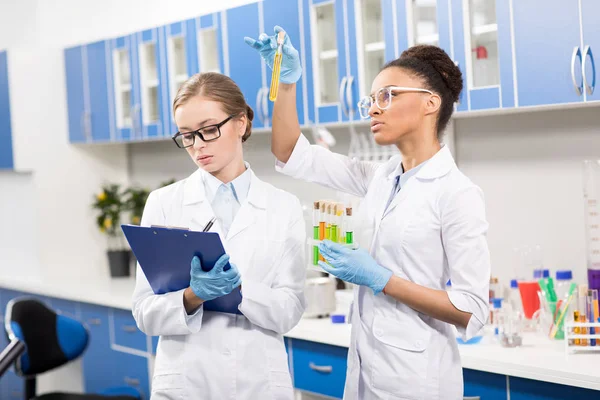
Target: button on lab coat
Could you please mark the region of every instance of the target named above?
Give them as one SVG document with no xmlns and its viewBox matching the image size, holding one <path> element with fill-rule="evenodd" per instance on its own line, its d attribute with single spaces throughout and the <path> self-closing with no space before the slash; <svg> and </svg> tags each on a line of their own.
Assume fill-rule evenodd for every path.
<svg viewBox="0 0 600 400">
<path fill-rule="evenodd" d="M 430 288 L 444 290 L 448 278 L 452 279 L 452 290 L 448 292 L 449 300 L 459 309 L 473 314 L 467 328 L 458 330 L 465 339 L 471 337 L 483 327 L 488 315 L 490 263 L 486 237 L 488 226 L 485 215 L 482 191 L 459 171 L 448 148 L 444 146 L 412 177 L 405 183 L 386 209 L 401 160 L 398 155 L 386 163 L 360 162 L 311 144 L 301 135 L 287 164 L 278 163 L 277 169 L 285 174 L 319 184 L 363 198 L 355 222 L 355 236 L 359 245 L 367 249 L 378 263 L 400 277 Z M 463 389 L 462 371 L 455 333 L 451 325 L 418 312 L 382 293 L 375 295 L 368 287 L 356 287 L 351 317 L 352 331 L 344 399 L 432 399 L 449 400 L 462 399 Z"/>
<path fill-rule="evenodd" d="M 262 181 L 252 174 L 248 197 L 242 204 L 225 238 L 221 237 L 226 251 L 242 276 L 242 302 L 240 306 L 241 315 L 204 311 L 201 307 L 194 315 L 187 315 L 183 303 L 183 290 L 162 295 L 155 295 L 138 264 L 135 292 L 133 296 L 133 315 L 140 330 L 148 335 L 160 336 L 152 382 L 152 400 L 175 399 L 293 399 L 293 389 L 282 335 L 296 325 L 304 312 L 305 304 L 303 293 L 305 277 L 305 224 L 300 203 L 297 198 Z M 148 198 L 142 219 L 142 226 L 156 225 L 188 227 L 192 230 L 201 230 L 214 214 L 206 197 L 201 174 L 207 173 L 199 170 L 186 179 L 152 192 Z M 217 221 L 212 230 L 221 231 Z"/>
</svg>

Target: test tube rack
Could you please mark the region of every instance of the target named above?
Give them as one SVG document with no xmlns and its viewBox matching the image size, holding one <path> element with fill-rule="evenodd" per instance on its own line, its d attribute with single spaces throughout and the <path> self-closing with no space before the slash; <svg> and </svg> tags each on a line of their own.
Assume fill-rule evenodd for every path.
<svg viewBox="0 0 600 400">
<path fill-rule="evenodd" d="M 578 322 L 571 321 L 564 324 L 564 338 L 565 348 L 567 353 L 586 352 L 596 352 L 600 351 L 600 323 Z M 575 333 L 575 329 L 577 329 L 581 332 L 582 329 L 587 329 L 588 333 L 582 334 L 583 333 Z M 590 328 L 594 328 L 595 332 L 594 334 L 589 333 Z M 582 345 L 580 341 L 585 340 L 587 341 L 587 345 Z M 595 345 L 591 345 L 593 338 L 595 341 Z M 579 340 L 579 344 L 575 344 L 575 340 Z"/>
<path fill-rule="evenodd" d="M 307 238 L 307 243 L 310 247 L 312 250 L 312 246 L 317 246 L 323 241 L 319 240 L 316 240 L 311 238 Z M 314 271 L 321 272 L 325 272 L 320 266 L 311 264 L 308 264 L 308 269 Z M 351 244 L 343 243 L 337 243 L 348 248 L 352 249 L 356 249 L 359 247 L 357 243 L 355 242 Z"/>
</svg>

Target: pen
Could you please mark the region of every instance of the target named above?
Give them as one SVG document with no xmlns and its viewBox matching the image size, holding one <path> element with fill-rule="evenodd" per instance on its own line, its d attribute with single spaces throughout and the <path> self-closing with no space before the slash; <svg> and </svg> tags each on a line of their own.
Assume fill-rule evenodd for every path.
<svg viewBox="0 0 600 400">
<path fill-rule="evenodd" d="M 214 223 L 216 219 L 217 218 L 213 217 L 211 219 L 204 228 L 203 231 L 204 232 L 208 232 Z"/>
</svg>

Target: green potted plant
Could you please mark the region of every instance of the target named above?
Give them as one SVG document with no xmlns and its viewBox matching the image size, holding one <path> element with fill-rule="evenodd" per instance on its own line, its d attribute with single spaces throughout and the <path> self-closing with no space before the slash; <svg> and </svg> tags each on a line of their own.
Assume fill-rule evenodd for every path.
<svg viewBox="0 0 600 400">
<path fill-rule="evenodd" d="M 126 206 L 123 200 L 123 195 L 119 184 L 104 184 L 100 193 L 96 195 L 92 206 L 98 213 L 96 219 L 96 223 L 100 231 L 106 235 L 108 239 L 108 247 L 107 254 L 111 277 L 121 277 L 130 276 L 130 252 L 127 247 L 121 228 L 122 213 L 126 211 Z"/>
</svg>

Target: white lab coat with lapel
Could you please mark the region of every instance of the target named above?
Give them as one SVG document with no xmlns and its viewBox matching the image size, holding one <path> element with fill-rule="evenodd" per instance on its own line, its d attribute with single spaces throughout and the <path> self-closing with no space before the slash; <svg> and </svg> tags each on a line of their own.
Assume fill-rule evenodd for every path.
<svg viewBox="0 0 600 400">
<path fill-rule="evenodd" d="M 183 290 L 155 296 L 138 263 L 136 286 L 133 298 L 133 315 L 140 330 L 148 335 L 160 336 L 152 382 L 152 399 L 210 399 L 293 399 L 293 391 L 282 334 L 294 327 L 302 316 L 305 306 L 303 293 L 305 277 L 305 224 L 300 203 L 297 198 L 262 181 L 252 174 L 248 197 L 241 206 L 225 239 L 217 222 L 211 230 L 219 232 L 226 251 L 242 276 L 242 302 L 240 306 L 241 315 L 203 311 L 202 307 L 193 315 L 187 315 L 183 305 Z M 147 201 L 142 219 L 142 226 L 156 225 L 188 227 L 192 230 L 201 230 L 214 214 L 205 193 L 202 177 L 206 172 L 198 170 L 188 178 L 152 192 Z"/>
<path fill-rule="evenodd" d="M 395 174 L 401 161 L 399 155 L 386 163 L 360 162 L 309 143 L 305 137 L 301 135 L 287 164 L 278 162 L 277 169 L 282 173 L 352 194 L 363 198 L 355 220 L 355 236 L 359 245 L 367 249 L 377 262 L 400 277 L 430 288 L 443 290 L 450 277 L 453 289 L 447 295 L 458 309 L 472 313 L 468 328 L 458 330 L 466 339 L 476 334 L 486 322 L 488 310 L 490 263 L 486 237 L 488 226 L 485 215 L 482 191 L 459 171 L 447 147 L 443 147 L 402 187 L 385 212 L 385 207 L 395 184 Z M 352 331 L 344 399 L 365 399 L 455 400 L 462 399 L 463 391 L 462 369 L 454 330 L 451 325 L 422 314 L 382 293 L 375 296 L 368 287 L 356 287 L 351 317 Z"/>
</svg>

